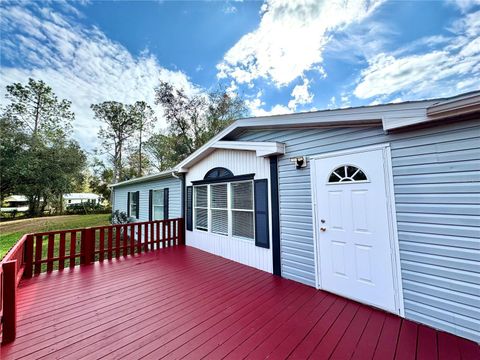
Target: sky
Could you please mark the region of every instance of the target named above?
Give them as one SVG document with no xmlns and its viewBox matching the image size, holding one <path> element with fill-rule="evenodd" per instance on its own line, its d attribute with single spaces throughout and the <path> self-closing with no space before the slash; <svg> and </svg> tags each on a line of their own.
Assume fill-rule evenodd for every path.
<svg viewBox="0 0 480 360">
<path fill-rule="evenodd" d="M 190 93 L 205 92 L 223 85 L 232 94 L 237 93 L 244 98 L 251 116 L 278 114 L 452 96 L 461 93 L 480 89 L 480 0 L 414 1 L 362 0 L 169 1 L 20 1 L 2 1 L 0 7 L 0 104 L 5 105 L 5 86 L 14 82 L 26 83 L 29 77 L 45 81 L 59 97 L 70 100 L 76 116 L 74 123 L 74 136 L 89 153 L 99 146 L 97 135 L 100 125 L 89 108 L 91 104 L 111 100 L 127 103 L 144 100 L 154 108 L 158 116 L 157 129 L 167 126 L 161 110 L 154 102 L 154 90 L 160 80 L 168 81 Z"/>
</svg>

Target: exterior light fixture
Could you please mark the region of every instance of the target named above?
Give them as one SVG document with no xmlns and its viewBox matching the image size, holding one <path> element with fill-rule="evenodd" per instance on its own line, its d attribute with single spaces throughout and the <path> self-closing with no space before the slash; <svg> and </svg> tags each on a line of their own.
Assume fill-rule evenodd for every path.
<svg viewBox="0 0 480 360">
<path fill-rule="evenodd" d="M 289 158 L 291 162 L 295 163 L 296 169 L 306 168 L 305 167 L 307 166 L 307 161 L 306 156 L 300 156 L 298 157 Z"/>
</svg>

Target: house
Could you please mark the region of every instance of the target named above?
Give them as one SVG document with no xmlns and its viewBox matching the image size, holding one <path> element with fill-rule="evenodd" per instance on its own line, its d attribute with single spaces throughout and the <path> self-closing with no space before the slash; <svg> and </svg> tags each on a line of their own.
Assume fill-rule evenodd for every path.
<svg viewBox="0 0 480 360">
<path fill-rule="evenodd" d="M 182 177 L 175 174 L 175 171 L 170 170 L 164 172 L 124 181 L 111 185 L 112 191 L 112 211 L 118 210 L 125 213 L 136 221 L 148 221 L 182 217 Z"/>
<path fill-rule="evenodd" d="M 1 208 L 2 213 L 3 212 L 12 212 L 16 211 L 19 212 L 23 212 L 28 211 L 28 200 L 26 196 L 20 195 L 12 195 L 5 198 L 4 202 L 6 206 Z"/>
<path fill-rule="evenodd" d="M 139 220 L 185 217 L 185 244 L 229 259 L 373 306 L 406 318 L 480 342 L 480 90 L 450 98 L 242 119 L 235 122 L 171 170 L 113 185 L 113 208 L 128 212 Z"/>
<path fill-rule="evenodd" d="M 85 203 L 98 204 L 100 204 L 102 200 L 101 196 L 93 193 L 71 193 L 67 194 L 64 194 L 63 197 L 64 203 L 66 207 L 73 205 Z"/>
</svg>

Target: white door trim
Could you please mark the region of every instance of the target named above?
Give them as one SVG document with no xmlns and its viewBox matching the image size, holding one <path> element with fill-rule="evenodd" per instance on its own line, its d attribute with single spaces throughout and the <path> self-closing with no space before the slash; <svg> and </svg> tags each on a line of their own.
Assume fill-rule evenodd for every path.
<svg viewBox="0 0 480 360">
<path fill-rule="evenodd" d="M 389 143 L 381 143 L 383 144 L 379 144 L 363 147 L 332 152 L 310 156 L 308 157 L 311 159 L 319 159 L 332 157 L 351 154 L 354 153 L 359 153 L 366 152 L 383 149 L 391 147 Z"/>
<path fill-rule="evenodd" d="M 387 214 L 389 221 L 389 237 L 392 260 L 392 273 L 394 282 L 395 300 L 395 307 L 399 316 L 405 317 L 404 308 L 403 292 L 400 261 L 398 235 L 395 202 L 393 176 L 390 145 L 389 143 L 384 143 L 370 146 L 309 156 L 311 160 L 326 158 L 355 153 L 367 152 L 381 149 L 383 153 L 383 165 L 385 181 L 387 201 Z M 315 281 L 317 289 L 322 289 L 320 269 L 319 242 L 317 229 L 319 225 L 318 215 L 316 211 L 316 203 L 317 195 L 315 166 L 310 166 L 312 206 L 314 247 L 315 273 Z"/>
</svg>

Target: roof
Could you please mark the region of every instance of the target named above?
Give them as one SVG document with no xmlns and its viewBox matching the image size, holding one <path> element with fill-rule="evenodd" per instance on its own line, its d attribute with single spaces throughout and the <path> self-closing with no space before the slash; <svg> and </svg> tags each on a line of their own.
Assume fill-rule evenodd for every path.
<svg viewBox="0 0 480 360">
<path fill-rule="evenodd" d="M 127 185 L 154 180 L 162 179 L 163 178 L 174 177 L 173 173 L 177 171 L 176 168 L 172 168 L 174 169 L 170 169 L 157 173 L 135 178 L 109 185 L 112 188 Z"/>
<path fill-rule="evenodd" d="M 21 195 L 12 195 L 4 199 L 4 201 L 9 202 L 27 202 L 28 200 L 29 199 L 25 196 Z"/>
<path fill-rule="evenodd" d="M 68 194 L 64 194 L 63 197 L 65 199 L 97 199 L 101 196 L 93 193 L 70 193 Z"/>
</svg>

